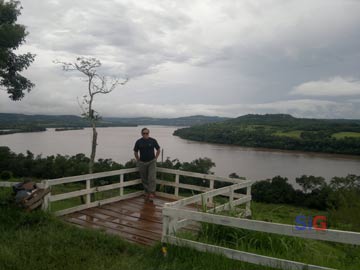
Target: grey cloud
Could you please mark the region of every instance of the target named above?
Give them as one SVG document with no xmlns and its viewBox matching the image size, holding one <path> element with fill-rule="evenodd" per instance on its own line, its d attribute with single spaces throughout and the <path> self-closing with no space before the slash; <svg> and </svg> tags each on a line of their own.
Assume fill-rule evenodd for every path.
<svg viewBox="0 0 360 270">
<path fill-rule="evenodd" d="M 307 82 L 295 87 L 290 93 L 296 95 L 320 96 L 343 96 L 360 95 L 360 81 L 350 78 L 334 77 L 327 80 L 317 81 L 313 81 Z"/>
<path fill-rule="evenodd" d="M 161 0 L 157 1 L 141 0 L 136 1 L 114 0 L 110 1 L 60 0 L 44 1 L 22 0 L 23 10 L 19 21 L 28 27 L 29 33 L 24 51 L 32 51 L 38 55 L 36 62 L 26 73 L 38 85 L 16 108 L 20 111 L 36 112 L 46 108 L 39 108 L 39 104 L 57 111 L 77 111 L 76 97 L 84 91 L 84 86 L 76 73 L 65 73 L 51 62 L 56 58 L 70 62 L 78 55 L 95 56 L 103 62 L 102 73 L 113 76 L 130 77 L 130 82 L 122 89 L 99 99 L 99 110 L 104 109 L 108 115 L 119 116 L 128 112 L 133 103 L 138 113 L 159 114 L 173 116 L 194 112 L 209 114 L 234 115 L 251 112 L 287 112 L 308 117 L 322 115 L 326 117 L 353 117 L 358 111 L 358 103 L 335 93 L 326 97 L 327 101 L 297 99 L 291 92 L 296 87 L 311 82 L 321 82 L 335 77 L 360 79 L 360 35 L 358 30 L 360 23 L 360 1 L 328 0 L 301 1 L 289 0 L 257 0 L 235 1 L 194 0 L 178 1 Z M 1 104 L 1 111 L 10 110 L 14 104 L 5 99 Z M 118 104 L 125 106 L 127 110 L 118 109 Z M 199 104 L 186 106 L 177 104 Z M 44 98 L 53 95 L 53 99 Z M 314 98 L 322 97 L 310 95 Z"/>
</svg>

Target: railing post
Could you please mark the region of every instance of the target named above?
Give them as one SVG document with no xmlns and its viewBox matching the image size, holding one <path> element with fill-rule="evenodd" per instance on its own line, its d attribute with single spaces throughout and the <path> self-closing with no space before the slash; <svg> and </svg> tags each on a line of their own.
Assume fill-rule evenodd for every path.
<svg viewBox="0 0 360 270">
<path fill-rule="evenodd" d="M 214 188 L 214 180 L 209 180 L 209 187 L 212 191 Z M 211 204 L 213 204 L 213 197 L 209 197 L 208 199 L 208 203 Z"/>
<path fill-rule="evenodd" d="M 91 202 L 91 195 L 89 192 L 86 196 L 86 203 L 88 206 Z M 86 180 L 86 190 L 89 191 L 90 191 L 91 185 L 91 180 L 87 179 L 89 180 Z"/>
<path fill-rule="evenodd" d="M 164 216 L 163 214 L 163 225 L 162 230 L 163 228 L 162 233 L 162 242 L 166 242 L 166 236 L 168 235 L 169 227 L 170 218 L 168 216 Z"/>
<path fill-rule="evenodd" d="M 231 188 L 229 199 L 229 206 L 230 210 L 229 208 L 230 211 L 233 207 L 234 195 L 234 190 L 235 189 Z"/>
<path fill-rule="evenodd" d="M 120 185 L 121 183 L 120 192 L 120 196 L 123 196 L 124 194 L 124 189 L 123 185 L 124 181 L 124 174 L 120 174 Z"/>
<path fill-rule="evenodd" d="M 46 195 L 45 195 L 43 199 L 42 210 L 44 211 L 48 211 L 52 210 L 50 208 L 50 203 L 51 189 L 50 192 Z M 43 180 L 42 183 L 42 188 L 46 190 L 46 189 L 50 187 L 49 186 L 48 180 Z"/>
<path fill-rule="evenodd" d="M 245 215 L 246 217 L 250 217 L 252 213 L 251 212 L 251 201 L 250 201 L 246 203 Z M 251 183 L 248 187 L 247 185 L 246 194 L 247 196 L 251 196 Z"/>
<path fill-rule="evenodd" d="M 162 242 L 165 242 L 166 236 L 171 235 L 176 235 L 177 225 L 179 219 L 176 215 L 174 216 L 175 215 L 168 216 L 170 215 L 165 215 L 163 214 L 163 224 L 162 238 Z M 164 212 L 164 210 L 167 206 L 165 203 L 162 213 L 165 213 Z"/>
<path fill-rule="evenodd" d="M 174 194 L 177 198 L 179 195 L 179 174 L 176 174 L 175 179 L 176 186 L 175 189 L 175 194 Z"/>
</svg>

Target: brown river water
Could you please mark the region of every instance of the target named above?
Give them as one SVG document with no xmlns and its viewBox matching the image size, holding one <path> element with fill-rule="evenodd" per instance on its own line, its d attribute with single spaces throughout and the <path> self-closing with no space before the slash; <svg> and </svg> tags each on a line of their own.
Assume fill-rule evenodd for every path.
<svg viewBox="0 0 360 270">
<path fill-rule="evenodd" d="M 216 165 L 212 170 L 218 176 L 228 176 L 232 171 L 251 180 L 259 180 L 269 178 L 278 175 L 288 177 L 291 183 L 295 183 L 295 178 L 304 174 L 324 177 L 329 180 L 334 176 L 345 176 L 350 173 L 360 175 L 360 157 L 354 156 L 314 153 L 274 150 L 206 143 L 184 140 L 171 134 L 179 127 L 157 126 L 149 126 L 150 136 L 155 138 L 164 150 L 164 158 L 169 157 L 173 159 L 177 158 L 181 161 L 191 161 L 200 157 L 210 157 Z M 45 132 L 27 133 L 20 133 L 0 136 L 0 146 L 8 146 L 15 153 L 25 153 L 27 149 L 36 155 L 40 154 L 44 156 L 60 154 L 65 155 L 72 155 L 80 153 L 90 154 L 91 129 L 81 130 L 61 131 L 57 132 L 53 129 L 49 129 Z M 135 142 L 140 136 L 141 127 L 114 127 L 110 128 L 98 128 L 98 145 L 96 158 L 110 158 L 119 163 L 124 163 L 133 158 L 133 147 Z"/>
</svg>

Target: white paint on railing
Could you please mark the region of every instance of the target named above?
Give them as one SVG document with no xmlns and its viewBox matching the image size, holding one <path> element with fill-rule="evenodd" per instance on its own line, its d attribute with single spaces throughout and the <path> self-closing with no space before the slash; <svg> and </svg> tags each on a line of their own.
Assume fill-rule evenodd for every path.
<svg viewBox="0 0 360 270">
<path fill-rule="evenodd" d="M 185 198 L 181 200 L 171 203 L 164 204 L 172 207 L 180 207 L 194 203 L 199 202 L 210 197 L 214 197 L 218 195 L 224 195 L 232 192 L 233 191 L 244 188 L 252 184 L 254 182 L 250 181 L 243 181 L 242 183 L 238 183 L 233 185 L 209 191 L 205 193 L 196 195 L 191 197 Z"/>
<path fill-rule="evenodd" d="M 124 195 L 124 188 L 135 185 L 140 184 L 142 180 L 138 179 L 124 182 L 124 178 L 125 174 L 133 173 L 138 171 L 138 168 L 131 168 L 127 169 L 75 176 L 42 181 L 46 187 L 52 187 L 57 185 L 85 181 L 86 185 L 85 189 L 76 191 L 53 195 L 49 193 L 43 206 L 44 209 L 50 209 L 50 202 L 54 202 L 81 196 L 86 196 L 86 202 L 85 204 L 56 212 L 56 215 L 61 215 L 96 206 L 100 203 L 110 202 L 132 197 L 132 194 L 143 194 L 135 192 L 130 194 Z M 191 172 L 177 170 L 162 168 L 158 168 L 156 171 L 175 175 L 175 181 L 171 181 L 157 180 L 157 183 L 162 185 L 175 187 L 173 194 L 158 192 L 155 194 L 168 198 L 177 200 L 182 199 L 179 206 L 188 204 L 192 202 L 201 201 L 201 197 L 197 195 L 190 198 L 184 198 L 179 196 L 179 190 L 180 188 L 203 192 L 212 202 L 212 198 L 218 194 L 229 196 L 232 194 L 237 198 L 241 198 L 242 194 L 233 194 L 235 185 L 236 189 L 245 188 L 252 184 L 252 182 L 239 179 L 235 179 Z M 120 195 L 106 200 L 91 202 L 91 194 L 98 192 L 115 189 L 119 188 Z M 191 177 L 210 180 L 210 186 L 206 187 L 182 183 L 180 183 L 180 176 Z M 96 187 L 91 187 L 92 180 L 100 178 L 115 176 L 120 176 L 119 183 L 112 184 Z M 212 193 L 215 181 L 223 182 L 236 183 L 232 188 L 228 187 L 223 188 L 219 191 Z M 175 231 L 177 222 L 173 220 L 169 223 Z M 251 196 L 246 199 L 246 201 L 251 200 Z M 239 202 L 244 202 L 244 199 L 236 201 Z"/>
<path fill-rule="evenodd" d="M 313 265 L 282 259 L 270 257 L 242 251 L 202 243 L 189 240 L 176 237 L 169 235 L 163 236 L 164 242 L 179 246 L 190 247 L 203 252 L 208 252 L 217 254 L 221 254 L 231 259 L 237 260 L 260 265 L 283 269 L 302 270 L 306 269 L 311 270 L 335 270 L 331 268 Z"/>
<path fill-rule="evenodd" d="M 21 183 L 19 182 L 10 182 L 0 181 L 0 187 L 11 187 L 16 184 Z"/>
<path fill-rule="evenodd" d="M 263 232 L 272 233 L 296 237 L 343 243 L 349 244 L 360 245 L 360 233 L 356 232 L 333 230 L 328 229 L 326 230 L 309 232 L 309 231 L 301 233 L 300 231 L 297 231 L 293 225 L 274 223 L 262 221 L 231 217 L 227 216 L 217 215 L 189 210 L 169 207 L 165 205 L 163 209 L 163 215 L 172 218 L 182 218 L 196 221 L 209 223 L 228 226 L 238 228 Z"/>
</svg>

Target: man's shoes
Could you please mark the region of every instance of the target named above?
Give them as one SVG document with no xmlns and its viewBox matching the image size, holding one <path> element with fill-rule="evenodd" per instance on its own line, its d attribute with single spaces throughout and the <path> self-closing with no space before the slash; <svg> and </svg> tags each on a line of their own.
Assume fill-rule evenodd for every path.
<svg viewBox="0 0 360 270">
<path fill-rule="evenodd" d="M 148 202 L 153 202 L 154 197 L 155 199 L 155 194 L 153 193 L 148 193 L 146 194 L 145 195 L 145 201 Z"/>
<path fill-rule="evenodd" d="M 149 198 L 149 202 L 153 202 L 154 198 L 155 198 L 155 194 L 154 193 L 150 193 L 149 196 L 148 200 Z"/>
</svg>

